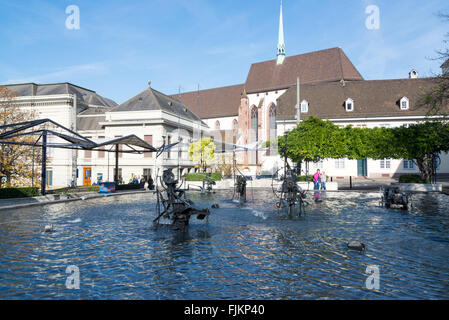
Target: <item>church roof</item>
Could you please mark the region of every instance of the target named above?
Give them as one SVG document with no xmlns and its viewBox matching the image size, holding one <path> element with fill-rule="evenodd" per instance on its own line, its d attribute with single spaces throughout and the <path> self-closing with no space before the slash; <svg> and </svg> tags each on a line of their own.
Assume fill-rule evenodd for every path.
<svg viewBox="0 0 449 320">
<path fill-rule="evenodd" d="M 245 88 L 243 84 L 223 87 L 198 91 L 189 92 L 180 94 L 181 102 L 189 107 L 195 114 L 200 116 L 203 119 L 238 116 L 238 111 L 240 104 L 240 100 Z M 171 97 L 178 100 L 178 95 L 172 95 Z"/>
<path fill-rule="evenodd" d="M 187 119 L 194 120 L 199 120 L 199 118 L 185 105 L 179 102 L 171 97 L 164 94 L 150 87 L 142 92 L 118 106 L 112 109 L 111 112 L 145 111 L 158 110 L 162 110 L 167 111 L 173 114 L 178 115 Z"/>
<path fill-rule="evenodd" d="M 113 107 L 117 106 L 117 103 L 110 99 L 108 99 L 99 95 L 94 91 L 84 88 L 75 85 L 70 83 L 39 84 L 33 83 L 26 83 L 24 84 L 9 84 L 5 85 L 8 89 L 16 93 L 16 95 L 21 97 L 28 96 L 41 96 L 50 95 L 71 94 L 76 95 L 78 100 L 83 102 L 87 105 L 103 106 L 108 107 Z"/>
<path fill-rule="evenodd" d="M 285 58 L 283 64 L 277 65 L 276 60 L 272 60 L 253 64 L 250 69 L 246 83 L 246 92 L 252 93 L 276 90 L 281 89 L 285 89 L 296 83 L 296 80 L 299 75 L 302 84 L 310 83 L 338 81 L 342 79 L 347 80 L 362 80 L 364 79 L 340 47 L 323 50 L 294 56 Z"/>
<path fill-rule="evenodd" d="M 309 111 L 306 113 L 301 113 L 301 120 L 312 116 L 323 119 L 348 118 L 382 117 L 401 116 L 424 116 L 429 112 L 427 108 L 417 105 L 422 93 L 436 86 L 436 82 L 434 78 L 422 78 L 417 79 L 376 80 L 364 81 L 353 81 L 309 84 L 301 85 L 300 97 L 300 101 L 306 100 L 309 104 Z M 278 98 L 277 117 L 278 120 L 294 120 L 296 113 L 295 107 L 297 102 L 296 91 L 296 86 L 292 86 L 283 95 Z M 410 102 L 409 110 L 401 110 L 399 102 L 403 97 L 407 97 Z M 347 112 L 344 104 L 349 97 L 354 101 L 354 112 Z"/>
</svg>

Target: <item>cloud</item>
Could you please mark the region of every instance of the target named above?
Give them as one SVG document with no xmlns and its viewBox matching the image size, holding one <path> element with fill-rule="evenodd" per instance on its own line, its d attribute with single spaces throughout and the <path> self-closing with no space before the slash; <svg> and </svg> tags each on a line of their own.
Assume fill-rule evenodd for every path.
<svg viewBox="0 0 449 320">
<path fill-rule="evenodd" d="M 65 67 L 52 72 L 33 76 L 21 78 L 10 79 L 4 82 L 7 83 L 26 83 L 33 82 L 37 83 L 56 82 L 60 81 L 64 82 L 68 81 L 73 78 L 78 77 L 86 77 L 93 74 L 97 75 L 99 74 L 103 74 L 109 71 L 109 69 L 105 63 L 101 62 L 102 63 L 94 63 L 77 65 Z"/>
</svg>

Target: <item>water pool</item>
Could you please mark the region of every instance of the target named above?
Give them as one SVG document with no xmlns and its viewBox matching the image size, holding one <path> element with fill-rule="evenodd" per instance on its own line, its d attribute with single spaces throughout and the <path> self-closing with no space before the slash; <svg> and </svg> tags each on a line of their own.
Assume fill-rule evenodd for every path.
<svg viewBox="0 0 449 320">
<path fill-rule="evenodd" d="M 271 191 L 250 191 L 248 207 L 240 209 L 230 198 L 233 192 L 222 192 L 212 195 L 189 194 L 199 207 L 219 203 L 220 209 L 213 209 L 208 223 L 192 219 L 189 231 L 183 234 L 163 226 L 156 229 L 152 224 L 155 213 L 155 196 L 148 194 L 130 195 L 0 212 L 0 299 L 273 299 L 449 299 L 449 197 L 439 194 L 414 196 L 414 208 L 409 212 L 379 208 L 380 193 L 358 193 L 328 192 L 323 203 L 312 203 L 313 194 L 309 194 L 310 202 L 305 216 L 292 218 L 275 210 Z M 66 288 L 68 266 L 76 266 L 79 270 L 80 285 L 78 290 Z M 368 265 L 377 267 L 379 289 L 371 290 L 366 287 Z M 349 250 L 345 243 L 355 238 L 366 244 L 367 250 L 363 253 Z M 44 226 L 50 223 L 54 225 L 54 233 L 43 233 Z"/>
</svg>

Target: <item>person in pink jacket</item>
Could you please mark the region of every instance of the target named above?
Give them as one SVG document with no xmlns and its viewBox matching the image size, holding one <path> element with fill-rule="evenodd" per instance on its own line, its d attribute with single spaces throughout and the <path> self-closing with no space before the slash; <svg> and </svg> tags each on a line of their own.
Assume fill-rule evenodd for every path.
<svg viewBox="0 0 449 320">
<path fill-rule="evenodd" d="M 320 189 L 321 181 L 321 176 L 320 169 L 318 169 L 316 173 L 314 175 L 313 180 L 314 184 L 314 188 L 315 190 L 319 190 Z"/>
</svg>

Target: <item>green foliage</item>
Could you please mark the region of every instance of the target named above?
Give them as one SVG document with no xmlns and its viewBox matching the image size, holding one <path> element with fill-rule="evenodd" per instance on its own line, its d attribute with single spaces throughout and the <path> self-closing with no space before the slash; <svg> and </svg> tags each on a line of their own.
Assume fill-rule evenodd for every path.
<svg viewBox="0 0 449 320">
<path fill-rule="evenodd" d="M 313 175 L 308 175 L 310 176 L 298 176 L 298 180 L 301 182 L 313 182 Z"/>
<path fill-rule="evenodd" d="M 324 121 L 314 117 L 311 117 L 300 123 L 297 128 L 288 133 L 288 135 L 279 137 L 278 141 L 280 154 L 283 154 L 286 146 L 288 157 L 295 162 L 300 162 L 305 160 L 310 161 L 317 161 L 321 159 L 334 158 L 340 158 L 345 156 L 347 148 L 345 144 L 345 136 L 343 131 L 337 126 L 328 120 Z"/>
<path fill-rule="evenodd" d="M 16 198 L 20 198 L 33 197 L 39 196 L 39 188 L 35 187 L 30 187 L 26 188 L 1 188 L 0 191 L 0 199 Z"/>
<path fill-rule="evenodd" d="M 430 183 L 430 180 L 428 179 L 422 179 L 419 175 L 407 174 L 408 175 L 404 175 L 400 176 L 399 181 L 399 183 L 425 183 Z"/>
<path fill-rule="evenodd" d="M 211 164 L 213 160 L 214 162 L 215 156 L 214 152 L 217 146 L 213 142 L 213 138 L 204 138 L 190 144 L 189 150 L 188 154 L 191 161 L 198 163 L 201 170 L 204 171 L 210 163 Z"/>
<path fill-rule="evenodd" d="M 119 185 L 116 187 L 116 191 L 131 190 L 136 190 L 141 189 L 141 188 L 140 184 L 126 184 L 124 185 Z M 97 189 L 98 191 L 98 186 Z"/>
<path fill-rule="evenodd" d="M 370 158 L 376 160 L 388 158 L 399 159 L 414 159 L 421 173 L 421 179 L 426 180 L 431 177 L 431 165 L 435 154 L 449 151 L 449 125 L 442 121 L 426 121 L 407 127 L 385 128 L 355 128 L 351 126 L 340 128 L 329 121 L 325 121 L 311 117 L 301 123 L 294 129 L 286 135 L 278 138 L 280 154 L 283 154 L 286 147 L 288 157 L 295 162 L 310 161 L 316 162 L 322 159 L 336 159 L 340 158 L 359 159 Z"/>
<path fill-rule="evenodd" d="M 184 177 L 186 182 L 187 181 L 202 181 L 206 178 L 206 174 L 204 173 L 190 173 L 192 174 L 186 174 Z M 222 176 L 221 173 L 212 173 L 210 179 L 212 181 L 220 181 L 222 180 Z"/>
</svg>

